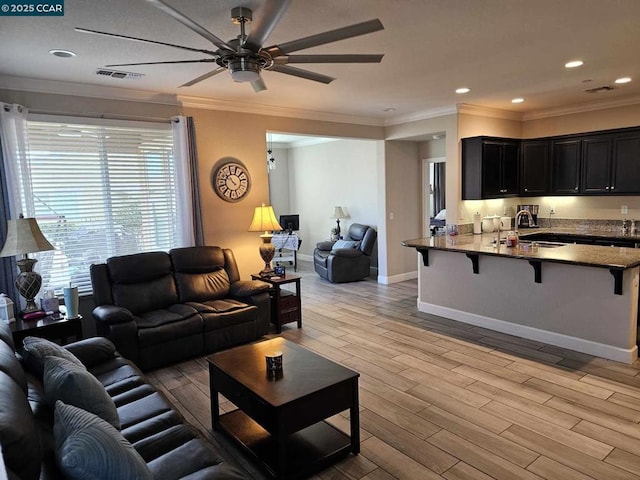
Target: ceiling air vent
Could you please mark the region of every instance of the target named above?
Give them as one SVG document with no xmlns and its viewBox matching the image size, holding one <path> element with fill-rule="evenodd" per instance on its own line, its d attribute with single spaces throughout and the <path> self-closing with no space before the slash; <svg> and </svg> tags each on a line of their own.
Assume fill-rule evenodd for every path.
<svg viewBox="0 0 640 480">
<path fill-rule="evenodd" d="M 119 71 L 106 69 L 98 69 L 96 72 L 97 75 L 104 76 L 121 79 L 136 80 L 142 78 L 145 74 L 130 72 Z"/>
<path fill-rule="evenodd" d="M 603 86 L 597 87 L 585 90 L 586 93 L 599 93 L 601 92 L 614 90 L 614 87 L 609 85 L 605 85 Z"/>
</svg>

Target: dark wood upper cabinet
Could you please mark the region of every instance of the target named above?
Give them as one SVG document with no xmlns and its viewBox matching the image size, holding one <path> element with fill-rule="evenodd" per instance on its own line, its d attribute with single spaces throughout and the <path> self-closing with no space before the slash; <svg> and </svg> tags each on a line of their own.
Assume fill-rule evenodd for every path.
<svg viewBox="0 0 640 480">
<path fill-rule="evenodd" d="M 606 194 L 614 191 L 615 187 L 612 181 L 612 135 L 599 135 L 595 136 L 582 138 L 582 161 L 583 166 L 582 185 L 581 192 L 587 194 Z"/>
<path fill-rule="evenodd" d="M 580 186 L 581 160 L 581 141 L 578 139 L 563 140 L 555 139 L 552 145 L 552 157 L 551 194 L 578 194 Z"/>
<path fill-rule="evenodd" d="M 515 196 L 519 194 L 518 170 L 519 141 L 489 137 L 475 137 L 462 139 L 462 160 L 463 200 L 498 198 L 509 196 Z"/>
<path fill-rule="evenodd" d="M 462 200 L 472 200 L 499 198 L 513 196 L 575 195 L 640 195 L 640 127 L 629 128 L 553 137 L 520 140 L 495 137 L 481 136 L 462 139 Z"/>
<path fill-rule="evenodd" d="M 551 142 L 548 140 L 523 140 L 520 148 L 521 160 L 520 173 L 520 192 L 522 196 L 538 196 L 548 194 L 550 186 L 549 183 L 550 176 Z"/>
<path fill-rule="evenodd" d="M 613 140 L 613 155 L 611 181 L 614 188 L 611 193 L 621 194 L 640 193 L 640 131 L 631 133 L 618 135 Z"/>
</svg>

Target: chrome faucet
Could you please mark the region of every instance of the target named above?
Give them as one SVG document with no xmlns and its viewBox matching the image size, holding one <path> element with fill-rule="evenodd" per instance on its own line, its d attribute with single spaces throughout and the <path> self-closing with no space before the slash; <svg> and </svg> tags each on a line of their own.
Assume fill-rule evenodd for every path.
<svg viewBox="0 0 640 480">
<path fill-rule="evenodd" d="M 520 217 L 523 215 L 527 215 L 529 224 L 529 226 L 533 226 L 534 225 L 534 221 L 532 215 L 529 210 L 524 209 L 517 212 L 515 218 L 515 231 L 518 232 L 518 228 Z"/>
</svg>

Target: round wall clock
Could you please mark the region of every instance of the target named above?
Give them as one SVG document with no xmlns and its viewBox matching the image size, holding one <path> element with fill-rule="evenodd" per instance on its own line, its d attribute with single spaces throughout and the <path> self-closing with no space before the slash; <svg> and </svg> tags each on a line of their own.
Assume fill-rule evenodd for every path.
<svg viewBox="0 0 640 480">
<path fill-rule="evenodd" d="M 218 196 L 222 199 L 229 202 L 237 202 L 241 200 L 248 194 L 251 184 L 250 177 L 248 171 L 244 165 L 235 159 L 234 161 L 224 161 L 214 169 L 212 180 L 213 187 Z"/>
</svg>

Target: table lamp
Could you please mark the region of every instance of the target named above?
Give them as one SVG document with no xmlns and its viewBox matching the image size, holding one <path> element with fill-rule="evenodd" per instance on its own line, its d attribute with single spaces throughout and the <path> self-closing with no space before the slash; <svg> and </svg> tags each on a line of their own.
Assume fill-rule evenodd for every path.
<svg viewBox="0 0 640 480">
<path fill-rule="evenodd" d="M 348 218 L 348 216 L 344 211 L 341 206 L 337 206 L 335 207 L 334 208 L 334 212 L 332 217 L 330 218 L 335 218 L 337 222 L 336 233 L 339 239 L 340 237 L 340 219 L 344 219 Z"/>
<path fill-rule="evenodd" d="M 275 216 L 272 206 L 267 206 L 263 203 L 260 207 L 255 208 L 253 219 L 249 229 L 250 232 L 264 232 L 260 237 L 263 242 L 259 249 L 260 255 L 265 264 L 265 268 L 259 272 L 260 276 L 271 276 L 275 273 L 271 267 L 271 262 L 275 254 L 275 247 L 271 242 L 273 235 L 269 232 L 276 231 L 281 231 L 282 229 Z"/>
<path fill-rule="evenodd" d="M 18 292 L 26 301 L 25 309 L 19 313 L 23 315 L 40 311 L 34 300 L 42 285 L 42 279 L 39 273 L 33 271 L 33 267 L 37 263 L 37 259 L 28 258 L 28 253 L 53 250 L 55 249 L 44 236 L 37 223 L 35 218 L 25 218 L 21 213 L 18 219 L 8 220 L 7 235 L 4 246 L 0 252 L 0 257 L 6 257 L 24 255 L 16 263 L 20 270 L 15 283 Z"/>
</svg>

